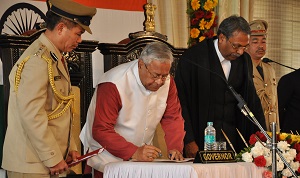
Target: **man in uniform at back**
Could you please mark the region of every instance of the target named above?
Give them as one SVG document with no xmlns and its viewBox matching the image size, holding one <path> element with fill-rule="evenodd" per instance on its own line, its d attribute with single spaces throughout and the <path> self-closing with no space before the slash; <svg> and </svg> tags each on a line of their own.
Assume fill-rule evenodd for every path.
<svg viewBox="0 0 300 178">
<path fill-rule="evenodd" d="M 71 131 L 72 123 L 72 109 L 74 98 L 71 89 L 71 84 L 66 64 L 63 59 L 62 52 L 70 52 L 75 49 L 82 40 L 81 35 L 86 31 L 91 32 L 89 27 L 90 21 L 96 12 L 95 8 L 87 7 L 70 0 L 50 0 L 50 10 L 46 13 L 47 21 L 47 30 L 25 50 L 23 54 L 13 67 L 9 76 L 10 86 L 10 92 L 8 108 L 8 125 L 3 150 L 3 161 L 2 166 L 7 172 L 9 178 L 44 178 L 56 177 L 68 170 L 67 162 L 76 160 L 80 155 L 77 150 Z"/>
<path fill-rule="evenodd" d="M 277 83 L 274 70 L 272 66 L 268 63 L 262 62 L 262 59 L 266 52 L 267 31 L 268 25 L 266 21 L 262 20 L 255 20 L 249 23 L 251 30 L 250 40 L 249 47 L 246 52 L 250 55 L 253 63 L 253 79 L 257 94 L 260 98 L 265 118 L 267 131 L 271 131 L 270 128 L 270 122 L 276 122 L 277 131 L 279 131 L 279 118 L 278 111 L 277 88 Z"/>
</svg>

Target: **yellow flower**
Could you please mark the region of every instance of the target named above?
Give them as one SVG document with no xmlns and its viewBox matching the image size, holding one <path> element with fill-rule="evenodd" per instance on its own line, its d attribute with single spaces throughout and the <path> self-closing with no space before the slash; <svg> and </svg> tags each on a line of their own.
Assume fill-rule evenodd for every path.
<svg viewBox="0 0 300 178">
<path fill-rule="evenodd" d="M 191 2 L 191 6 L 194 11 L 198 10 L 200 7 L 200 5 L 199 0 L 192 0 Z"/>
<path fill-rule="evenodd" d="M 299 143 L 300 141 L 300 136 L 298 135 L 291 135 L 292 143 Z"/>
<path fill-rule="evenodd" d="M 204 36 L 202 36 L 199 38 L 199 42 L 203 41 L 206 37 Z"/>
<path fill-rule="evenodd" d="M 209 21 L 211 22 L 207 22 L 205 25 L 205 28 L 208 29 L 210 29 L 213 24 L 213 21 Z"/>
<path fill-rule="evenodd" d="M 211 21 L 214 21 L 216 15 L 214 11 L 211 11 L 212 14 Z"/>
<path fill-rule="evenodd" d="M 218 0 L 214 0 L 213 5 L 213 7 L 216 7 L 218 3 Z"/>
<path fill-rule="evenodd" d="M 191 28 L 190 34 L 191 38 L 197 38 L 199 36 L 200 32 L 197 28 L 193 28 L 192 30 Z"/>
<path fill-rule="evenodd" d="M 209 10 L 213 9 L 214 5 L 213 7 L 214 3 L 210 0 L 209 0 L 207 1 L 206 1 L 203 7 L 206 11 L 211 11 Z"/>
<path fill-rule="evenodd" d="M 206 21 L 203 19 L 202 19 L 199 24 L 200 28 L 200 30 L 204 30 L 205 29 Z"/>
<path fill-rule="evenodd" d="M 217 18 L 217 16 L 213 10 L 217 5 L 218 4 L 218 0 L 188 0 L 188 7 L 187 12 L 189 15 L 191 24 L 190 27 L 190 35 L 188 43 L 189 45 L 193 45 L 204 40 L 206 38 L 210 38 L 212 35 L 213 30 L 210 30 L 215 27 L 213 26 L 216 18 Z M 199 19 L 200 15 L 202 17 Z M 211 18 L 207 17 L 211 16 Z"/>
<path fill-rule="evenodd" d="M 280 133 L 279 136 L 280 141 L 281 140 L 285 140 L 288 135 L 287 133 Z"/>
</svg>

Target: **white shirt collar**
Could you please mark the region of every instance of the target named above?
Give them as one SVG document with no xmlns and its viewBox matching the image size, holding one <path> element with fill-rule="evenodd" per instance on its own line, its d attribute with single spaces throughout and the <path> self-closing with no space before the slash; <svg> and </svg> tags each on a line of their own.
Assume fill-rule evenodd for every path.
<svg viewBox="0 0 300 178">
<path fill-rule="evenodd" d="M 221 62 L 226 59 L 222 56 L 222 55 L 218 47 L 218 39 L 215 39 L 214 42 L 214 46 L 217 54 L 220 61 Z"/>
<path fill-rule="evenodd" d="M 224 74 L 227 80 L 228 80 L 229 75 L 230 73 L 231 67 L 231 63 L 230 61 L 225 59 L 220 52 L 218 46 L 218 39 L 217 39 L 215 40 L 214 41 L 214 46 L 215 48 L 219 59 L 222 67 L 223 69 Z"/>
</svg>

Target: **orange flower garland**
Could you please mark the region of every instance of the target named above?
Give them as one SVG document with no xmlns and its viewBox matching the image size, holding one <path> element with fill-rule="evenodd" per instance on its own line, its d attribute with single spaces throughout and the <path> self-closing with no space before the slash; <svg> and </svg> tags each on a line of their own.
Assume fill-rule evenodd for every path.
<svg viewBox="0 0 300 178">
<path fill-rule="evenodd" d="M 217 6 L 218 2 L 218 0 L 188 0 L 187 13 L 189 15 L 190 19 L 190 37 L 188 42 L 189 46 L 191 46 L 207 38 L 213 37 L 215 35 L 214 31 L 214 27 L 218 26 L 217 25 L 216 20 L 217 20 L 217 16 L 213 10 Z"/>
</svg>

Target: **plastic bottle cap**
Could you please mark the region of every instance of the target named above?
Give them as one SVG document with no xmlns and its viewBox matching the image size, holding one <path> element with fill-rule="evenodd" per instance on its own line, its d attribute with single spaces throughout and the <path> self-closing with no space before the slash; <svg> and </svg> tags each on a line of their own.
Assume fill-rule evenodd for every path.
<svg viewBox="0 0 300 178">
<path fill-rule="evenodd" d="M 213 124 L 213 122 L 207 122 L 207 123 L 208 126 L 212 126 Z"/>
</svg>

